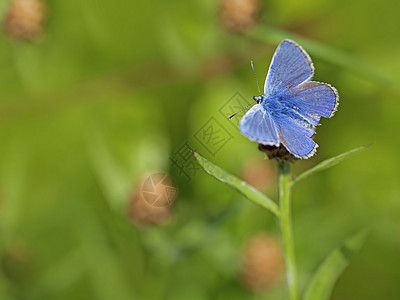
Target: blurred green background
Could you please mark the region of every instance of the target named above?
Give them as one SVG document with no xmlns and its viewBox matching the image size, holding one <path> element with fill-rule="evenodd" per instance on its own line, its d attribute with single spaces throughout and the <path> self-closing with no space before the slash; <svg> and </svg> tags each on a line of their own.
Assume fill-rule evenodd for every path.
<svg viewBox="0 0 400 300">
<path fill-rule="evenodd" d="M 339 110 L 331 121 L 324 119 L 317 131 L 318 155 L 309 160 L 296 162 L 293 167 L 295 175 L 325 159 L 361 145 L 375 143 L 371 147 L 334 168 L 309 179 L 294 189 L 293 201 L 294 231 L 301 289 L 305 287 L 315 269 L 324 257 L 345 238 L 366 225 L 372 229 L 365 245 L 335 286 L 332 299 L 400 299 L 400 186 L 399 182 L 400 42 L 399 1 L 270 0 L 262 2 L 259 11 L 255 1 L 225 1 L 225 5 L 209 0 L 181 1 L 48 1 L 43 33 L 25 42 L 12 37 L 4 29 L 0 39 L 0 299 L 286 299 L 284 280 L 256 292 L 244 284 L 241 274 L 242 251 L 250 238 L 261 231 L 276 236 L 277 228 L 274 217 L 200 170 L 191 169 L 190 181 L 170 160 L 187 141 L 203 155 L 226 170 L 259 186 L 269 195 L 276 198 L 275 166 L 257 150 L 257 145 L 239 134 L 232 121 L 228 122 L 220 111 L 232 98 L 249 100 L 258 93 L 249 62 L 253 58 L 258 79 L 262 83 L 275 47 L 284 37 L 292 38 L 303 46 L 311 56 L 316 67 L 315 80 L 330 83 L 338 89 L 340 96 Z M 171 172 L 177 195 L 174 205 L 152 217 L 152 210 L 133 203 L 140 197 L 141 184 L 151 172 Z M 210 118 L 222 127 L 227 138 L 223 147 L 211 151 L 199 143 L 199 137 Z M 1 1 L 0 12 L 4 24 L 11 1 Z M 246 24 L 239 34 L 228 18 L 237 18 Z M 252 8 L 256 12 L 247 20 L 246 15 Z"/>
</svg>

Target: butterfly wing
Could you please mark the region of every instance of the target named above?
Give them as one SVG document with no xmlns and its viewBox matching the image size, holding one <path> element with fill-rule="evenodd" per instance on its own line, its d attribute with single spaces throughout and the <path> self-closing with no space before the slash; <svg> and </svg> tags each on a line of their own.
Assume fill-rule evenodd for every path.
<svg viewBox="0 0 400 300">
<path fill-rule="evenodd" d="M 315 153 L 318 146 L 311 138 L 313 134 L 314 130 L 303 126 L 294 119 L 289 118 L 286 116 L 281 115 L 276 117 L 277 130 L 279 139 L 280 141 L 291 154 L 298 158 L 307 158 L 311 157 Z"/>
<path fill-rule="evenodd" d="M 301 46 L 290 40 L 285 40 L 280 43 L 275 52 L 264 84 L 264 92 L 267 97 L 281 94 L 297 86 L 302 83 L 311 79 L 314 73 L 314 68 L 310 57 Z"/>
<path fill-rule="evenodd" d="M 337 108 L 339 97 L 335 88 L 327 84 L 323 83 L 310 81 L 302 84 L 288 91 L 286 95 L 282 97 L 280 102 L 286 108 L 274 117 L 276 124 L 279 140 L 283 143 L 290 153 L 299 158 L 307 158 L 313 155 L 318 145 L 311 139 L 315 132 L 315 128 L 318 124 L 321 116 L 329 118 L 332 117 Z"/>
<path fill-rule="evenodd" d="M 339 103 L 339 96 L 336 89 L 328 84 L 314 81 L 306 82 L 297 87 L 292 89 L 287 92 L 285 97 L 282 97 L 281 103 L 282 103 L 289 108 L 294 107 L 301 113 L 305 115 L 323 117 L 329 118 L 332 117 Z"/>
<path fill-rule="evenodd" d="M 247 136 L 250 140 L 255 141 L 261 144 L 279 146 L 279 140 L 274 121 L 271 117 L 269 112 L 264 109 L 261 104 L 256 104 L 244 115 L 240 121 L 239 125 L 239 129 L 243 135 Z"/>
</svg>

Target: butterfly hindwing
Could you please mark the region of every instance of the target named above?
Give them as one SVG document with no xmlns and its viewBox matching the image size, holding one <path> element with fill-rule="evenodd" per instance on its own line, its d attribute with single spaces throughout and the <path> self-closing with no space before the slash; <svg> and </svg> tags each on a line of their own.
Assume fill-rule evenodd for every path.
<svg viewBox="0 0 400 300">
<path fill-rule="evenodd" d="M 285 40 L 280 43 L 273 56 L 272 61 L 264 85 L 264 92 L 267 97 L 277 95 L 285 92 L 312 78 L 314 72 L 314 68 L 310 57 L 301 46 L 290 40 Z"/>
<path fill-rule="evenodd" d="M 276 125 L 280 142 L 295 156 L 302 158 L 308 158 L 314 154 L 317 144 L 311 138 L 314 134 L 316 125 L 318 125 L 320 117 L 331 117 L 337 108 L 338 102 L 338 95 L 336 89 L 327 84 L 323 83 L 310 81 L 302 84 L 290 90 L 282 98 L 281 103 L 286 108 L 274 116 L 277 126 Z"/>
<path fill-rule="evenodd" d="M 243 116 L 239 124 L 239 128 L 240 132 L 249 138 L 249 139 L 265 145 L 273 145 L 278 146 L 279 142 L 278 135 L 276 130 L 276 126 L 270 115 L 260 104 L 256 104 Z"/>
<path fill-rule="evenodd" d="M 288 91 L 285 97 L 282 97 L 282 103 L 289 108 L 293 108 L 306 115 L 318 117 L 323 117 L 330 118 L 337 109 L 339 97 L 335 88 L 325 83 L 310 81 L 311 82 L 306 82 Z"/>
<path fill-rule="evenodd" d="M 298 120 L 287 116 L 283 114 L 275 117 L 276 125 L 278 136 L 280 141 L 290 153 L 296 157 L 301 158 L 307 158 L 312 156 L 315 152 L 318 145 L 313 141 L 311 137 L 314 132 L 314 128 L 305 126 L 301 124 Z"/>
</svg>

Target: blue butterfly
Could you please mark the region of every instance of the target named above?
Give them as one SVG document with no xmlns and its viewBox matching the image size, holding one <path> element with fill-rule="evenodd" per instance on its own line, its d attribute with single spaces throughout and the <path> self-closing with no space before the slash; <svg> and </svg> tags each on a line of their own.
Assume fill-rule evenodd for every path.
<svg viewBox="0 0 400 300">
<path fill-rule="evenodd" d="M 312 139 L 316 127 L 319 123 L 320 117 L 331 118 L 337 109 L 339 97 L 336 89 L 328 84 L 311 80 L 314 74 L 314 67 L 310 57 L 301 46 L 290 40 L 285 39 L 280 43 L 273 56 L 264 85 L 264 95 L 252 97 L 257 103 L 240 119 L 239 130 L 251 140 L 260 144 L 278 147 L 282 144 L 294 157 L 305 159 L 314 155 L 318 146 Z"/>
</svg>

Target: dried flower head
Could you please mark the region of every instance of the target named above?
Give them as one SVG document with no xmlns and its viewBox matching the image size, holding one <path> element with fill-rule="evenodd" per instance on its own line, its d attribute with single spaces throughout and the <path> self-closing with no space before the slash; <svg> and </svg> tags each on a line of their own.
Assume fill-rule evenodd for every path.
<svg viewBox="0 0 400 300">
<path fill-rule="evenodd" d="M 7 35 L 16 39 L 26 41 L 32 41 L 39 37 L 43 32 L 47 14 L 47 6 L 40 0 L 12 0 L 6 13 L 4 21 L 4 30 Z"/>
<path fill-rule="evenodd" d="M 298 159 L 290 153 L 288 151 L 282 144 L 278 147 L 276 146 L 272 146 L 268 145 L 258 144 L 258 149 L 263 152 L 267 155 L 269 159 L 275 159 L 280 162 L 291 162 L 294 160 Z"/>
<path fill-rule="evenodd" d="M 258 144 L 258 150 L 265 153 L 269 159 L 275 159 L 280 162 L 292 162 L 292 161 L 300 159 L 291 154 L 285 147 L 282 143 L 279 147 L 275 146 L 272 146 L 268 145 Z M 314 139 L 315 135 L 315 134 L 311 136 L 311 139 Z"/>
<path fill-rule="evenodd" d="M 255 25 L 258 17 L 261 6 L 260 0 L 222 0 L 220 3 L 218 14 L 220 22 L 223 27 L 229 31 L 234 32 L 243 32 L 249 29 Z"/>
<path fill-rule="evenodd" d="M 283 273 L 284 265 L 282 249 L 280 244 L 275 237 L 265 233 L 262 233 L 255 236 L 249 240 L 243 252 L 242 257 L 241 276 L 244 283 L 253 290 L 263 290 L 271 287 L 277 283 L 281 278 Z"/>
<path fill-rule="evenodd" d="M 159 224 L 167 220 L 171 213 L 171 208 L 176 195 L 176 189 L 172 180 L 168 175 L 161 173 L 156 173 L 145 177 L 138 185 L 131 200 L 128 214 L 131 221 L 138 225 Z"/>
</svg>

